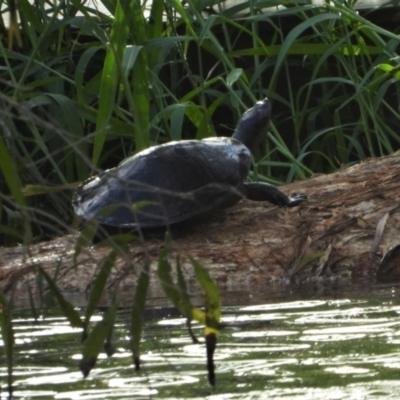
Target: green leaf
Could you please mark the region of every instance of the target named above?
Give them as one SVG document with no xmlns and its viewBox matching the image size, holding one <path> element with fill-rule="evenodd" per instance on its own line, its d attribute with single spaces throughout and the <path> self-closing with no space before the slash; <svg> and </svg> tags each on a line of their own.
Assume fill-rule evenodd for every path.
<svg viewBox="0 0 400 400">
<path fill-rule="evenodd" d="M 74 27 L 74 28 L 78 27 L 82 32 L 82 33 L 86 33 L 95 38 L 99 39 L 103 44 L 107 44 L 109 39 L 104 29 L 96 18 L 86 12 L 84 7 L 81 6 L 81 0 L 71 0 L 71 2 L 86 16 L 82 17 L 83 16 L 72 18 L 68 21 L 70 26 Z"/>
<path fill-rule="evenodd" d="M 132 307 L 131 320 L 131 345 L 134 364 L 137 371 L 140 367 L 140 344 L 143 321 L 143 316 L 145 308 L 145 303 L 149 284 L 150 262 L 146 261 L 144 265 L 138 280 L 137 284 L 133 303 Z"/>
<path fill-rule="evenodd" d="M 177 264 L 177 269 L 179 286 L 177 287 L 172 279 L 171 270 L 171 265 L 168 260 L 167 256 L 168 254 L 168 249 L 166 245 L 160 251 L 158 263 L 158 274 L 159 280 L 164 292 L 174 305 L 184 316 L 190 320 L 193 319 L 204 325 L 206 324 L 206 313 L 203 311 L 191 305 L 189 296 L 187 294 L 186 287 L 183 281 L 183 276 L 179 264 Z"/>
<path fill-rule="evenodd" d="M 221 327 L 219 323 L 221 314 L 221 302 L 218 289 L 216 283 L 210 276 L 207 270 L 196 260 L 191 257 L 189 257 L 191 263 L 195 271 L 196 278 L 202 289 L 205 297 L 206 319 L 206 335 L 209 333 L 213 333 L 217 334 Z"/>
<path fill-rule="evenodd" d="M 227 85 L 230 86 L 231 86 L 239 79 L 243 72 L 243 69 L 239 68 L 236 68 L 229 72 L 229 73 L 226 79 Z"/>
<path fill-rule="evenodd" d="M 146 41 L 144 45 L 148 51 L 152 51 L 157 50 L 164 48 L 169 48 L 173 47 L 182 42 L 187 42 L 195 40 L 191 36 L 177 35 L 178 36 L 167 37 L 157 38 L 151 39 Z"/>
<path fill-rule="evenodd" d="M 182 314 L 187 317 L 187 326 L 190 337 L 191 336 L 193 343 L 199 343 L 198 339 L 197 339 L 192 330 L 191 323 L 194 316 L 192 315 L 197 314 L 197 318 L 199 318 L 204 325 L 205 321 L 205 313 L 200 310 L 195 308 L 191 304 L 189 293 L 187 287 L 182 271 L 180 263 L 180 259 L 178 255 L 176 262 L 176 271 L 178 283 L 178 287 L 180 292 L 181 298 L 180 305 L 181 303 Z"/>
<path fill-rule="evenodd" d="M 400 80 L 400 75 L 399 66 L 394 67 L 388 64 L 379 64 L 376 68 L 389 74 L 390 74 L 397 78 L 396 79 Z"/>
<path fill-rule="evenodd" d="M 215 367 L 213 358 L 217 343 L 217 336 L 221 327 L 219 323 L 221 314 L 221 302 L 217 286 L 214 280 L 213 281 L 206 269 L 196 260 L 189 256 L 191 264 L 194 268 L 197 280 L 203 290 L 205 298 L 206 318 L 205 339 L 206 337 L 207 365 L 209 383 L 213 386 L 215 386 Z"/>
<path fill-rule="evenodd" d="M 114 108 L 118 85 L 120 80 L 119 74 L 123 56 L 126 46 L 126 42 L 128 37 L 129 29 L 123 8 L 120 1 L 118 1 L 114 17 L 114 21 L 110 36 L 110 43 L 107 52 L 103 68 L 99 97 L 99 110 L 96 122 L 96 129 L 97 133 L 95 137 L 92 160 L 93 164 L 97 165 L 105 142 L 107 131 L 107 127 L 109 123 L 112 112 Z"/>
<path fill-rule="evenodd" d="M 59 289 L 55 283 L 49 275 L 45 272 L 43 268 L 39 267 L 39 273 L 44 277 L 47 282 L 50 291 L 58 301 L 63 314 L 68 320 L 71 326 L 72 327 L 81 328 L 85 327 L 78 313 L 74 308 L 72 304 L 66 300 L 64 298 Z"/>
<path fill-rule="evenodd" d="M 1 335 L 3 342 L 3 348 L 6 359 L 8 391 L 10 395 L 12 393 L 13 361 L 14 339 L 14 333 L 12 325 L 12 318 L 11 305 L 8 301 L 6 297 L 0 289 L 0 329 Z"/>
<path fill-rule="evenodd" d="M 132 46 L 127 46 L 124 55 L 122 62 L 122 66 L 125 74 L 129 73 L 133 67 L 136 61 L 139 54 L 143 47 L 142 46 L 138 46 L 130 45 Z"/>
<path fill-rule="evenodd" d="M 84 328 L 86 332 L 90 322 L 90 319 L 94 312 L 103 294 L 104 288 L 110 274 L 111 270 L 114 266 L 117 255 L 117 251 L 112 249 L 105 259 L 92 285 L 85 314 Z"/>
<path fill-rule="evenodd" d="M 66 190 L 76 189 L 77 184 L 73 183 L 74 184 L 60 185 L 56 186 L 34 185 L 27 185 L 22 188 L 22 194 L 26 197 L 39 195 L 46 194 L 56 193 L 60 193 Z"/>
<path fill-rule="evenodd" d="M 158 267 L 157 271 L 159 280 L 164 292 L 174 305 L 176 307 L 179 309 L 180 299 L 180 295 L 173 281 L 171 273 L 171 265 L 168 260 L 167 256 L 168 254 L 168 249 L 164 245 L 160 252 L 158 262 Z"/>
<path fill-rule="evenodd" d="M 84 51 L 80 57 L 76 67 L 74 76 L 76 91 L 76 96 L 78 103 L 76 106 L 79 108 L 82 104 L 86 104 L 90 101 L 90 97 L 86 94 L 86 88 L 84 84 L 86 74 L 89 72 L 91 64 L 95 62 L 95 57 L 98 52 L 104 50 L 104 46 L 93 46 Z M 86 86 L 89 87 L 89 82 Z"/>
<path fill-rule="evenodd" d="M 141 151 L 149 146 L 149 126 L 150 112 L 148 62 L 147 50 L 143 47 L 137 57 L 136 61 L 133 66 L 131 77 L 132 97 L 130 106 L 131 111 L 134 115 L 135 125 L 135 143 L 136 151 Z M 144 46 L 146 39 L 146 31 L 145 18 L 140 0 L 133 0 L 131 6 L 124 11 L 129 12 L 131 29 L 134 39 L 136 46 Z M 153 7 L 160 8 L 159 0 Z M 161 23 L 158 20 L 157 24 Z M 160 29 L 157 26 L 156 30 Z"/>
<path fill-rule="evenodd" d="M 99 354 L 102 350 L 105 342 L 111 331 L 112 330 L 118 305 L 119 304 L 115 303 L 107 309 L 103 316 L 103 319 L 94 326 L 85 342 L 83 351 L 82 358 L 79 365 L 84 377 L 88 376 L 91 370 L 95 365 Z"/>
<path fill-rule="evenodd" d="M 25 205 L 26 207 L 25 199 L 22 193 L 22 186 L 15 163 L 7 147 L 2 135 L 0 135 L 0 169 L 10 191 L 16 202 L 21 208 L 21 212 L 25 214 Z M 26 240 L 30 240 L 31 234 L 31 229 L 28 216 L 24 215 L 24 226 L 26 233 Z"/>
<path fill-rule="evenodd" d="M 202 28 L 198 38 L 198 41 L 199 45 L 202 45 L 202 43 L 207 37 L 211 32 L 212 27 L 214 26 L 215 22 L 219 21 L 219 16 L 217 15 L 212 15 L 208 18 L 207 18 L 205 23 Z"/>
<path fill-rule="evenodd" d="M 170 118 L 171 122 L 170 127 L 171 134 L 171 138 L 174 140 L 180 140 L 182 139 L 182 135 L 184 118 L 186 110 L 186 104 L 179 104 L 173 111 Z"/>
<path fill-rule="evenodd" d="M 82 229 L 75 243 L 75 249 L 73 259 L 74 266 L 77 262 L 77 257 L 81 254 L 82 250 L 86 248 L 91 244 L 96 233 L 98 229 L 98 225 L 97 221 L 93 220 L 86 223 L 85 227 Z"/>
<path fill-rule="evenodd" d="M 193 318 L 193 311 L 194 307 L 191 304 L 190 297 L 188 293 L 187 286 L 183 275 L 179 257 L 177 257 L 176 264 L 176 271 L 178 283 L 178 288 L 180 296 L 180 307 L 182 314 L 186 316 L 190 322 Z M 204 321 L 204 314 L 202 319 Z"/>
<path fill-rule="evenodd" d="M 313 44 L 309 43 L 293 43 L 290 47 L 286 49 L 286 55 L 302 55 L 306 56 L 313 55 L 323 55 L 332 48 L 332 44 L 318 43 Z M 236 50 L 229 53 L 230 57 L 237 57 L 261 55 L 275 56 L 280 54 L 283 49 L 283 45 L 269 45 L 269 46 Z M 336 47 L 334 54 L 343 55 L 349 55 L 353 56 L 358 55 L 364 55 L 381 54 L 383 50 L 381 47 L 376 46 L 346 45 Z"/>
<path fill-rule="evenodd" d="M 150 18 L 149 19 L 147 29 L 147 41 L 152 39 L 161 37 L 164 24 L 163 16 L 164 6 L 164 0 L 153 0 L 151 4 Z M 159 49 L 155 49 L 148 53 L 148 64 L 150 71 L 157 67 Z M 161 38 L 165 40 L 165 37 Z"/>
<path fill-rule="evenodd" d="M 287 57 L 288 52 L 295 42 L 305 30 L 312 26 L 328 20 L 337 20 L 342 17 L 339 15 L 328 13 L 324 13 L 308 18 L 303 22 L 299 24 L 294 28 L 290 32 L 287 36 L 282 45 L 282 47 L 278 55 L 275 65 L 274 71 L 270 81 L 274 82 L 276 80 L 278 73 Z"/>
</svg>

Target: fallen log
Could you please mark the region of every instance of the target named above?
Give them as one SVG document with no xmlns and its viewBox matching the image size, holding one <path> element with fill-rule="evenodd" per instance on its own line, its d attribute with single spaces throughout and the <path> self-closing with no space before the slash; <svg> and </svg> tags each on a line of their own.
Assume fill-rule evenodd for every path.
<svg viewBox="0 0 400 400">
<path fill-rule="evenodd" d="M 333 174 L 317 176 L 282 187 L 286 193 L 303 192 L 309 196 L 309 202 L 293 208 L 277 208 L 266 203 L 243 200 L 235 206 L 221 212 L 207 220 L 193 224 L 178 238 L 172 240 L 169 256 L 172 263 L 179 256 L 190 290 L 196 290 L 196 282 L 187 256 L 193 257 L 206 267 L 221 289 L 229 292 L 240 287 L 250 290 L 270 284 L 305 283 L 315 281 L 335 281 L 348 282 L 364 278 L 385 280 L 396 279 L 400 276 L 400 210 L 400 151 L 390 156 L 367 160 Z M 28 247 L 0 248 L 0 288 L 6 293 L 15 292 L 15 297 L 22 298 L 27 297 L 27 286 L 35 294 L 38 265 L 42 267 L 53 277 L 57 270 L 57 282 L 60 289 L 67 293 L 86 293 L 100 265 L 110 251 L 107 247 L 89 246 L 74 259 L 77 234 L 71 234 Z M 158 239 L 138 240 L 131 243 L 127 252 L 118 257 L 108 281 L 108 292 L 131 293 L 139 273 L 147 259 L 151 262 L 151 275 L 155 275 L 157 260 L 163 241 Z M 151 293 L 156 296 L 161 292 L 156 279 L 152 279 Z"/>
</svg>

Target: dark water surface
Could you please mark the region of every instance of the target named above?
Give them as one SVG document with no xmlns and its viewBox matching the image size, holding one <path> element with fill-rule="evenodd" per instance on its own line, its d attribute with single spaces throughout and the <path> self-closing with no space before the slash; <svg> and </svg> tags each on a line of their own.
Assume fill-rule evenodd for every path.
<svg viewBox="0 0 400 400">
<path fill-rule="evenodd" d="M 114 335 L 114 344 L 117 350 L 112 358 L 101 357 L 88 377 L 83 379 L 78 367 L 81 352 L 80 331 L 70 327 L 64 318 L 52 315 L 35 322 L 27 311 L 16 311 L 14 321 L 16 344 L 14 370 L 15 398 L 22 399 L 264 399 L 400 399 L 400 285 L 365 286 L 327 287 L 275 290 L 256 288 L 251 295 L 248 291 L 226 294 L 223 321 L 230 325 L 221 332 L 215 357 L 217 380 L 216 390 L 212 390 L 208 384 L 205 366 L 205 349 L 203 344 L 192 344 L 185 328 L 185 321 L 171 308 L 156 308 L 146 312 L 146 324 L 142 345 L 142 369 L 138 374 L 134 371 L 129 347 L 128 318 L 122 311 Z M 5 398 L 6 371 L 3 352 L 0 357 L 0 380 Z M 204 329 L 195 324 L 194 330 L 200 338 Z"/>
</svg>

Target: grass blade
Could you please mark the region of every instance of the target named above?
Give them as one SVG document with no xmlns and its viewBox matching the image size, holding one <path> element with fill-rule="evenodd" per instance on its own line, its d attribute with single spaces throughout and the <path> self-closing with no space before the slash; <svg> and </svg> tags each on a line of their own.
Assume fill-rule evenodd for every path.
<svg viewBox="0 0 400 400">
<path fill-rule="evenodd" d="M 25 199 L 22 193 L 22 186 L 21 182 L 16 166 L 8 148 L 4 140 L 2 135 L 0 135 L 0 170 L 2 173 L 9 189 L 11 193 L 16 202 L 20 207 L 21 212 L 23 216 L 25 236 L 24 234 L 24 242 L 29 242 L 32 236 L 31 228 L 28 215 L 25 206 L 26 206 Z"/>
<path fill-rule="evenodd" d="M 79 365 L 84 377 L 88 376 L 92 368 L 95 366 L 98 356 L 104 347 L 104 344 L 111 331 L 113 327 L 114 322 L 117 308 L 117 303 L 115 303 L 111 306 L 110 306 L 104 314 L 102 320 L 95 325 L 85 342 L 81 360 Z"/>
<path fill-rule="evenodd" d="M 14 336 L 14 333 L 12 325 L 12 318 L 11 305 L 8 301 L 6 297 L 0 289 L 0 324 L 1 334 L 3 342 L 3 347 L 6 359 L 7 375 L 7 380 L 8 392 L 10 399 L 12 396 L 12 386 L 13 378 L 12 380 L 13 364 Z"/>
<path fill-rule="evenodd" d="M 110 43 L 108 47 L 103 69 L 99 97 L 99 111 L 97 116 L 96 125 L 97 136 L 95 136 L 92 160 L 93 164 L 97 166 L 106 139 L 107 129 L 114 106 L 119 82 L 119 67 L 122 63 L 123 56 L 126 46 L 129 30 L 124 10 L 120 1 L 118 1 L 114 17 L 114 21 L 110 36 Z"/>
<path fill-rule="evenodd" d="M 217 338 L 220 328 L 219 324 L 221 313 L 221 302 L 217 286 L 208 273 L 198 261 L 190 257 L 190 261 L 195 271 L 196 277 L 203 290 L 205 298 L 206 318 L 205 336 L 206 341 L 207 366 L 209 383 L 213 386 L 215 386 L 215 367 L 213 358 L 217 343 Z"/>
<path fill-rule="evenodd" d="M 221 300 L 219 294 L 218 288 L 214 280 L 210 276 L 207 270 L 196 260 L 191 257 L 189 257 L 191 263 L 194 269 L 196 277 L 203 291 L 205 297 L 206 317 L 206 335 L 210 332 L 218 333 L 220 327 L 219 323 L 221 314 Z"/>
<path fill-rule="evenodd" d="M 206 313 L 198 308 L 191 305 L 189 296 L 187 295 L 186 288 L 183 282 L 183 276 L 179 266 L 177 268 L 178 274 L 179 286 L 176 286 L 172 278 L 172 268 L 167 257 L 168 253 L 168 249 L 165 245 L 159 254 L 158 269 L 157 271 L 159 280 L 164 292 L 173 304 L 184 316 L 190 320 L 195 320 L 204 325 L 206 324 Z"/>
<path fill-rule="evenodd" d="M 132 308 L 131 319 L 131 345 L 134 365 L 136 370 L 140 370 L 140 344 L 143 321 L 143 315 L 145 307 L 145 304 L 150 277 L 149 278 L 149 273 L 150 263 L 146 261 L 139 277 L 136 289 Z"/>
<path fill-rule="evenodd" d="M 50 276 L 45 272 L 43 268 L 39 267 L 39 271 L 40 275 L 44 277 L 49 287 L 50 291 L 58 301 L 62 312 L 69 322 L 71 327 L 80 328 L 84 328 L 84 325 L 82 321 L 78 312 L 74 309 L 73 305 L 64 298 L 56 284 Z"/>
<path fill-rule="evenodd" d="M 149 101 L 149 91 L 148 58 L 146 49 L 143 47 L 140 52 L 133 67 L 131 84 L 132 86 L 132 112 L 134 113 L 135 127 L 135 143 L 136 151 L 140 151 L 148 147 L 149 113 L 150 108 Z M 145 18 L 142 11 L 140 0 L 133 0 L 133 9 L 128 10 L 132 16 L 131 25 L 135 44 L 142 47 L 147 39 L 146 34 Z M 152 7 L 157 19 L 161 18 L 158 16 L 160 5 L 159 0 L 156 0 Z M 151 34 L 156 34 L 160 29 L 159 25 L 160 21 L 157 21 L 154 30 Z M 156 55 L 153 51 L 151 54 L 151 60 L 155 60 Z"/>
<path fill-rule="evenodd" d="M 99 302 L 104 290 L 104 288 L 110 274 L 111 270 L 114 266 L 117 255 L 117 251 L 112 249 L 105 259 L 92 285 L 85 314 L 84 327 L 83 342 L 86 338 L 86 334 L 90 320 Z"/>
</svg>

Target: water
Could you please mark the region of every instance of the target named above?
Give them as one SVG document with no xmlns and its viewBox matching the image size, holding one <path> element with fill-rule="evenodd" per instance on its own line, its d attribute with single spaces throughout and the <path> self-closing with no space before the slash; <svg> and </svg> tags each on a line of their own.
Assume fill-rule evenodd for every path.
<svg viewBox="0 0 400 400">
<path fill-rule="evenodd" d="M 398 286 L 387 285 L 371 288 L 346 288 L 329 292 L 327 296 L 320 293 L 307 294 L 296 292 L 268 294 L 263 292 L 262 298 L 247 296 L 246 305 L 232 305 L 224 308 L 223 321 L 229 325 L 221 333 L 215 357 L 217 384 L 215 391 L 207 383 L 204 344 L 192 344 L 185 328 L 185 322 L 174 310 L 166 308 L 149 310 L 146 316 L 146 325 L 142 345 L 142 369 L 138 374 L 133 370 L 127 330 L 128 320 L 123 312 L 119 317 L 113 341 L 117 350 L 112 358 L 101 357 L 87 379 L 83 379 L 78 367 L 81 352 L 80 331 L 69 327 L 64 318 L 54 315 L 39 321 L 33 321 L 27 312 L 17 312 L 14 321 L 16 344 L 14 377 L 15 398 L 22 399 L 263 399 L 381 399 L 400 398 L 400 306 Z M 4 358 L 0 358 L 0 380 L 5 394 L 6 372 Z M 232 294 L 230 299 L 244 304 L 244 298 Z M 194 330 L 200 339 L 203 329 L 195 324 Z"/>
</svg>

